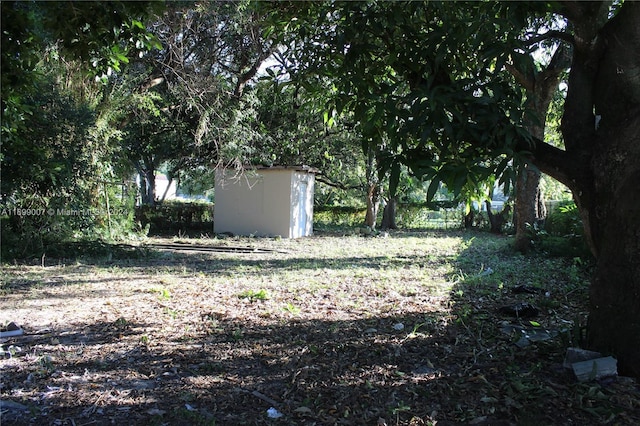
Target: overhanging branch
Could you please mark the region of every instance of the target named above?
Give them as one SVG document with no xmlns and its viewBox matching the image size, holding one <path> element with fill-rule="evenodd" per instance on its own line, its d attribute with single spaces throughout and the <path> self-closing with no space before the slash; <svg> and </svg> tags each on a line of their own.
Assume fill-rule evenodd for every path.
<svg viewBox="0 0 640 426">
<path fill-rule="evenodd" d="M 563 31 L 555 30 L 551 30 L 542 34 L 538 34 L 535 36 L 523 41 L 523 45 L 529 46 L 548 40 L 558 40 L 563 41 L 571 45 L 575 45 L 575 38 L 570 34 Z"/>
<path fill-rule="evenodd" d="M 346 185 L 340 182 L 335 182 L 331 180 L 325 176 L 320 174 L 316 174 L 315 180 L 332 187 L 337 188 L 343 190 L 353 190 L 357 189 L 359 190 L 364 188 L 360 185 Z"/>
<path fill-rule="evenodd" d="M 525 141 L 521 141 L 516 144 L 515 150 L 520 153 L 542 172 L 550 176 L 565 185 L 574 192 L 580 192 L 587 182 L 588 168 L 582 160 L 576 154 L 569 155 L 566 151 L 534 138 L 533 145 Z"/>
<path fill-rule="evenodd" d="M 535 78 L 530 78 L 532 77 L 526 75 L 518 69 L 512 64 L 506 62 L 505 67 L 509 72 L 524 89 L 528 91 L 533 91 L 535 84 Z"/>
</svg>

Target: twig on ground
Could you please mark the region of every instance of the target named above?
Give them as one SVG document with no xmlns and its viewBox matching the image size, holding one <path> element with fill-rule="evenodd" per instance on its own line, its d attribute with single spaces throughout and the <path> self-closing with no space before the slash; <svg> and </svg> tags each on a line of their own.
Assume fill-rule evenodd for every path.
<svg viewBox="0 0 640 426">
<path fill-rule="evenodd" d="M 86 416 L 92 415 L 96 410 L 98 405 L 104 398 L 109 392 L 110 391 L 106 391 L 102 393 L 101 393 L 92 406 L 87 408 L 83 413 Z"/>
<path fill-rule="evenodd" d="M 258 391 L 241 388 L 237 388 L 237 392 L 238 391 L 246 393 L 249 393 L 258 398 L 270 404 L 275 407 L 279 406 L 280 404 L 274 400 L 265 395 Z"/>
</svg>

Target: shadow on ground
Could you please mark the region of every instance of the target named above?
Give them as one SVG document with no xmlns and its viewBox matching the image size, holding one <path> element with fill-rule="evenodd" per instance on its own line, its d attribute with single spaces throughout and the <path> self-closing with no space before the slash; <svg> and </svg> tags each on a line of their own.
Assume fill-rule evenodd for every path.
<svg viewBox="0 0 640 426">
<path fill-rule="evenodd" d="M 230 313 L 203 309 L 189 333 L 161 340 L 144 338 L 149 324 L 118 321 L 76 325 L 82 332 L 73 333 L 51 330 L 49 334 L 28 341 L 17 338 L 11 344 L 24 347 L 11 355 L 8 344 L 3 371 L 2 398 L 10 394 L 13 407 L 2 406 L 3 421 L 15 424 L 96 425 L 118 424 L 225 425 L 382 425 L 465 424 L 488 425 L 591 424 L 616 420 L 616 424 L 640 423 L 640 394 L 633 383 L 620 381 L 583 385 L 575 383 L 561 367 L 563 351 L 569 342 L 559 338 L 522 347 L 516 346 L 514 336 L 500 331 L 505 322 L 527 325 L 521 318 L 505 318 L 497 313 L 500 306 L 523 298 L 540 306 L 541 316 L 534 320 L 542 326 L 559 327 L 573 315 L 582 316 L 585 294 L 566 264 L 557 265 L 565 274 L 547 278 L 536 275 L 546 258 L 523 258 L 509 252 L 500 238 L 488 245 L 470 236 L 464 239 L 465 248 L 455 259 L 454 283 L 450 297 L 420 312 L 388 313 L 353 319 L 332 318 L 328 309 L 324 319 L 272 318 L 249 322 Z M 258 274 L 261 268 L 294 268 L 298 270 L 345 267 L 353 262 L 375 269 L 383 262 L 399 265 L 416 259 L 350 257 L 339 260 L 299 257 L 267 261 L 231 258 L 211 264 L 206 255 L 190 253 L 172 256 L 175 266 L 189 264 L 189 271 L 231 275 L 238 266 Z M 509 289 L 524 282 L 550 292 L 516 297 Z M 125 268 L 153 267 L 154 260 L 135 259 Z M 22 370 L 11 363 L 19 358 L 24 362 Z"/>
</svg>

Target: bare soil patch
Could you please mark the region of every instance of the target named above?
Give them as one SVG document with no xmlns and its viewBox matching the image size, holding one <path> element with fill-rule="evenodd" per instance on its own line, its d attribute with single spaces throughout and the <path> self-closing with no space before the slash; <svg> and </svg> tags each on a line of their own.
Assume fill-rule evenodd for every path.
<svg viewBox="0 0 640 426">
<path fill-rule="evenodd" d="M 3 265 L 1 288 L 0 326 L 13 321 L 24 329 L 25 335 L 2 339 L 0 396 L 3 424 L 100 425 L 115 424 L 202 425 L 385 425 L 461 424 L 528 425 L 640 424 L 640 392 L 634 380 L 619 378 L 579 384 L 561 367 L 566 348 L 577 343 L 586 312 L 588 278 L 584 266 L 573 260 L 512 254 L 508 238 L 461 232 L 396 232 L 384 238 L 329 234 L 296 240 L 264 239 L 168 239 L 151 241 L 145 256 L 120 259 L 49 260 L 43 265 Z M 528 302 L 540 311 L 534 318 L 512 318 L 499 311 L 501 307 Z M 518 327 L 548 331 L 553 338 L 523 343 Z M 511 335 L 504 332 L 506 326 L 517 327 Z M 518 285 L 533 291 L 513 292 Z"/>
</svg>

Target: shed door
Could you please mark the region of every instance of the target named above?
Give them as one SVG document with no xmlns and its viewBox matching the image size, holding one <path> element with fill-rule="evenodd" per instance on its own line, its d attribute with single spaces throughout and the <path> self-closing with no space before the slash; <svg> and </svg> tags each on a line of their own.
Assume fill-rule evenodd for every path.
<svg viewBox="0 0 640 426">
<path fill-rule="evenodd" d="M 295 237 L 306 236 L 307 224 L 307 193 L 308 183 L 305 181 L 301 181 L 299 186 L 298 197 L 298 210 Z"/>
</svg>

